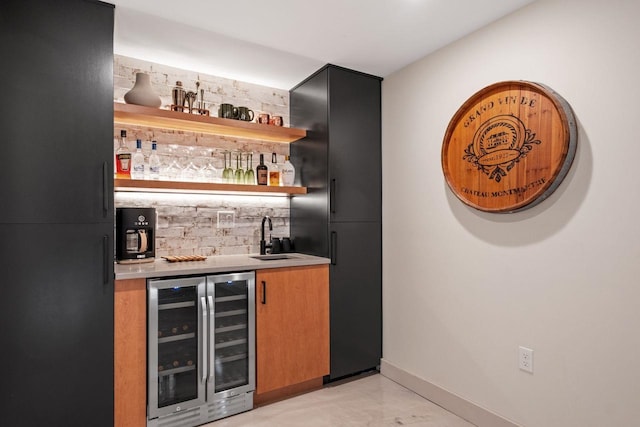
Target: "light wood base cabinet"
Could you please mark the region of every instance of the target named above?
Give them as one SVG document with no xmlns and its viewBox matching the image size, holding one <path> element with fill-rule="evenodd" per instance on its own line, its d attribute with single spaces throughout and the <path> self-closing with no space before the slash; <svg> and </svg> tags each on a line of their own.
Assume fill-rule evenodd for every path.
<svg viewBox="0 0 640 427">
<path fill-rule="evenodd" d="M 146 348 L 146 279 L 141 279 L 115 280 L 114 315 L 114 398 L 114 426 L 119 427 L 146 427 L 146 363 L 147 359 Z"/>
<path fill-rule="evenodd" d="M 328 265 L 316 266 L 259 270 L 256 275 L 256 387 L 255 402 L 259 404 L 280 399 L 322 386 L 322 377 L 329 374 L 329 272 Z"/>
</svg>

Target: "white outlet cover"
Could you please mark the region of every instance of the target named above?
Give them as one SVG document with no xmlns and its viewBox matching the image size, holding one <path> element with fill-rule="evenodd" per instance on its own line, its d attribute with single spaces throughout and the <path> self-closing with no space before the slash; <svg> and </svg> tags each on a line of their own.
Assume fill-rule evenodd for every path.
<svg viewBox="0 0 640 427">
<path fill-rule="evenodd" d="M 217 211 L 217 228 L 234 228 L 235 224 L 235 211 Z"/>
<path fill-rule="evenodd" d="M 519 368 L 524 371 L 531 373 L 533 373 L 533 350 L 525 347 L 520 346 L 519 349 L 518 356 L 519 364 Z"/>
</svg>

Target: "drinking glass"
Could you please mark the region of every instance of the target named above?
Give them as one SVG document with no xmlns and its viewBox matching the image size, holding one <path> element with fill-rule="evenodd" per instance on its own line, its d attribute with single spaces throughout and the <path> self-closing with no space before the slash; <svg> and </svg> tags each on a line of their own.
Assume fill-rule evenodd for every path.
<svg viewBox="0 0 640 427">
<path fill-rule="evenodd" d="M 248 185 L 255 185 L 255 175 L 253 169 L 252 161 L 252 157 L 253 153 L 252 152 L 248 152 L 247 154 L 246 152 L 246 168 L 244 176 L 244 183 Z"/>
<path fill-rule="evenodd" d="M 183 160 L 186 165 L 183 169 L 181 173 L 181 177 L 182 181 L 193 182 L 197 180 L 198 176 L 198 172 L 199 168 L 195 165 L 193 156 L 194 150 L 192 147 L 190 147 L 184 150 L 184 156 Z"/>
<path fill-rule="evenodd" d="M 181 177 L 182 169 L 183 169 L 179 161 L 179 157 L 178 148 L 176 145 L 170 145 L 168 152 L 170 159 L 168 166 L 166 168 L 166 176 L 169 180 L 174 181 L 178 181 Z"/>
<path fill-rule="evenodd" d="M 242 168 L 242 152 L 237 152 L 236 155 L 236 167 L 234 175 L 234 182 L 237 184 L 244 184 L 244 171 Z"/>
<path fill-rule="evenodd" d="M 224 182 L 228 183 L 232 182 L 233 178 L 233 171 L 231 168 L 231 154 L 229 151 L 225 151 L 224 153 L 223 151 L 224 159 L 224 168 L 222 174 L 223 183 Z M 228 161 L 227 163 L 227 159 L 228 157 Z"/>
<path fill-rule="evenodd" d="M 202 152 L 202 166 L 199 172 L 200 178 L 203 182 L 207 182 L 211 183 L 216 182 L 218 171 L 214 164 L 214 154 L 212 149 L 209 149 Z"/>
</svg>

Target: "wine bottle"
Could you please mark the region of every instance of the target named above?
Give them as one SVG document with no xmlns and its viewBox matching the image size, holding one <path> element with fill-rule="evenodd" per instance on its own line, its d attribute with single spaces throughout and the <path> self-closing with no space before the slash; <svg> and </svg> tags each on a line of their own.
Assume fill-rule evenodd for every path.
<svg viewBox="0 0 640 427">
<path fill-rule="evenodd" d="M 257 183 L 259 185 L 267 185 L 268 183 L 268 169 L 267 167 L 264 163 L 264 155 L 260 153 L 260 162 L 258 166 L 256 167 Z"/>
<path fill-rule="evenodd" d="M 285 155 L 285 162 L 281 170 L 281 180 L 283 186 L 293 186 L 295 179 L 295 167 L 291 164 L 289 155 Z"/>
<path fill-rule="evenodd" d="M 126 138 L 126 130 L 121 130 L 120 140 L 120 144 L 116 151 L 115 159 L 116 167 L 116 178 L 127 179 L 131 177 L 130 169 L 131 163 L 131 153 L 127 145 Z"/>
<path fill-rule="evenodd" d="M 157 143 L 154 139 L 152 142 L 152 149 L 151 153 L 149 157 L 149 175 L 150 179 L 157 180 L 160 178 L 160 163 L 161 165 L 160 159 L 157 153 Z"/>
<path fill-rule="evenodd" d="M 136 141 L 136 151 L 133 155 L 131 161 L 131 178 L 140 180 L 144 179 L 144 173 L 145 167 L 144 160 L 144 156 L 142 152 L 142 142 L 139 138 Z"/>
<path fill-rule="evenodd" d="M 269 186 L 279 186 L 280 184 L 280 172 L 279 168 L 277 164 L 277 157 L 276 153 L 272 153 L 272 162 L 269 168 L 268 177 L 269 175 Z"/>
</svg>

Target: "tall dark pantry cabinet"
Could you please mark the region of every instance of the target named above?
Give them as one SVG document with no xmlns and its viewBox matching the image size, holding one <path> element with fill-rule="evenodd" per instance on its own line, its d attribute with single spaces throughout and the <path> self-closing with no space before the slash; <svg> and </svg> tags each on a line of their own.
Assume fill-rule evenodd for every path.
<svg viewBox="0 0 640 427">
<path fill-rule="evenodd" d="M 296 169 L 297 183 L 307 187 L 309 194 L 293 197 L 291 201 L 291 235 L 295 237 L 297 251 L 331 258 L 330 271 L 330 378 L 332 380 L 379 367 L 382 350 L 381 246 L 381 78 L 328 64 L 290 91 L 291 126 L 307 129 L 307 137 L 290 145 L 291 159 Z"/>
<path fill-rule="evenodd" d="M 1 75 L 3 97 L 0 106 L 0 134 L 2 162 L 0 168 L 0 272 L 0 365 L 2 369 L 0 407 L 0 426 L 113 426 L 113 420 L 113 12 L 113 5 L 87 0 L 1 0 L 0 5 L 0 55 L 3 59 Z"/>
</svg>

